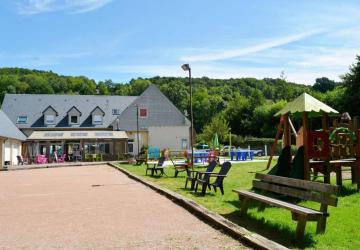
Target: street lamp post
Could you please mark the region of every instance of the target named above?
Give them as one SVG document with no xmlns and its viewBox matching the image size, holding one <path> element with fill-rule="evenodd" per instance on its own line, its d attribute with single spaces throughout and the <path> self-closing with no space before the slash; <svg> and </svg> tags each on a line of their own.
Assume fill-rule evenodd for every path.
<svg viewBox="0 0 360 250">
<path fill-rule="evenodd" d="M 140 153 L 139 144 L 139 107 L 136 103 L 135 108 L 136 106 L 136 118 L 137 134 L 137 156 L 138 158 Z"/>
<path fill-rule="evenodd" d="M 181 66 L 184 71 L 188 71 L 189 73 L 189 81 L 190 99 L 190 117 L 191 123 L 190 132 L 190 136 L 191 154 L 191 166 L 194 167 L 194 158 L 193 141 L 193 115 L 192 98 L 192 82 L 191 73 L 191 69 L 189 64 L 184 64 Z"/>
</svg>

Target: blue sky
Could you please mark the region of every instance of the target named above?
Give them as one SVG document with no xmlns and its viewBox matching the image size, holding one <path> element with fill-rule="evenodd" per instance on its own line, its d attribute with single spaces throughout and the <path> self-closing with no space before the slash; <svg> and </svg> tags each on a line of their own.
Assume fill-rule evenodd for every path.
<svg viewBox="0 0 360 250">
<path fill-rule="evenodd" d="M 216 78 L 254 77 L 258 78 L 271 77 L 279 77 L 283 70 L 288 80 L 300 83 L 312 84 L 317 77 L 325 76 L 338 81 L 340 75 L 346 73 L 350 64 L 354 63 L 356 54 L 360 54 L 360 1 L 339 1 L 305 0 L 299 1 L 209 0 L 1 0 L 0 15 L 0 67 L 23 67 L 35 69 L 49 70 L 66 75 L 84 75 L 97 80 L 111 79 L 117 82 L 126 82 L 135 77 L 168 76 L 187 76 L 179 67 L 184 63 L 190 63 L 194 77 L 206 76 Z"/>
</svg>

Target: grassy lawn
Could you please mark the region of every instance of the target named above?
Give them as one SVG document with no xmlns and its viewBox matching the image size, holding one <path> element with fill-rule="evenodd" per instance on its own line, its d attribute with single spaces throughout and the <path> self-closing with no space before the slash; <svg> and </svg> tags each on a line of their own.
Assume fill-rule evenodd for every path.
<svg viewBox="0 0 360 250">
<path fill-rule="evenodd" d="M 252 185 L 252 181 L 256 172 L 267 173 L 264 171 L 266 163 L 250 163 L 233 164 L 233 166 L 224 182 L 225 194 L 210 192 L 203 197 L 196 194 L 188 189 L 184 189 L 185 181 L 185 173 L 180 173 L 178 177 L 174 178 L 174 170 L 171 166 L 165 171 L 168 176 L 156 177 L 145 176 L 145 166 L 122 165 L 120 166 L 133 173 L 157 184 L 179 193 L 190 199 L 219 214 L 239 225 L 264 236 L 288 247 L 295 248 L 339 249 L 360 249 L 360 193 L 356 192 L 356 187 L 348 180 L 343 181 L 344 186 L 339 197 L 338 207 L 329 207 L 330 216 L 327 222 L 326 234 L 320 235 L 316 235 L 316 222 L 307 222 L 304 241 L 299 245 L 295 245 L 291 242 L 295 235 L 296 223 L 291 220 L 291 214 L 288 210 L 276 208 L 268 208 L 263 212 L 257 212 L 256 206 L 251 206 L 247 217 L 239 217 L 239 201 L 237 195 L 230 190 L 235 189 L 251 189 Z M 310 202 L 302 202 L 307 206 L 314 206 L 318 209 L 321 205 Z"/>
</svg>

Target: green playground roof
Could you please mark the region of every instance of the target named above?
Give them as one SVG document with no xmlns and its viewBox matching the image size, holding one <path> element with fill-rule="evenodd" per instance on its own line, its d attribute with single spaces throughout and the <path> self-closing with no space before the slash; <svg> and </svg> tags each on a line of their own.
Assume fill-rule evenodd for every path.
<svg viewBox="0 0 360 250">
<path fill-rule="evenodd" d="M 275 114 L 275 116 L 279 116 L 287 114 L 299 115 L 303 113 L 303 112 L 307 112 L 311 118 L 312 117 L 321 116 L 323 112 L 327 113 L 328 114 L 338 114 L 339 112 L 329 106 L 306 93 L 304 93 L 292 101 L 286 104 L 284 108 Z"/>
</svg>

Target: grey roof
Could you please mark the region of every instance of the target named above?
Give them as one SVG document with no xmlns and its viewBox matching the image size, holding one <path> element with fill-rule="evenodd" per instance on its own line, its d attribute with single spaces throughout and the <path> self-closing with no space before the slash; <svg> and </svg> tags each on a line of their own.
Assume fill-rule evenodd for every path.
<svg viewBox="0 0 360 250">
<path fill-rule="evenodd" d="M 49 126 L 44 125 L 43 111 L 50 106 L 58 112 L 54 128 L 77 128 L 108 128 L 112 122 L 116 119 L 117 115 L 113 115 L 112 110 L 116 108 L 120 114 L 138 97 L 130 96 L 103 96 L 81 95 L 54 95 L 32 94 L 6 94 L 2 105 L 2 109 L 8 116 L 13 123 L 19 128 L 49 128 Z M 82 114 L 79 118 L 80 120 L 79 125 L 73 125 L 71 127 L 68 123 L 68 117 L 67 113 L 74 105 Z M 92 125 L 92 118 L 91 113 L 97 106 L 105 112 L 102 125 Z M 29 118 L 27 124 L 17 124 L 17 117 L 21 115 L 25 115 Z"/>
<path fill-rule="evenodd" d="M 24 140 L 26 140 L 26 137 L 13 123 L 1 109 L 0 112 L 0 137 L 15 139 L 23 141 Z"/>
<path fill-rule="evenodd" d="M 140 108 L 146 108 L 148 113 L 148 117 L 144 118 L 139 118 L 139 130 L 146 130 L 150 127 L 155 126 L 189 126 L 190 122 L 177 108 L 155 85 L 151 84 L 140 96 L 119 115 L 119 129 L 127 131 L 134 131 L 136 128 L 136 113 L 137 115 L 136 106 Z M 116 129 L 116 121 L 114 121 L 113 125 Z"/>
</svg>

